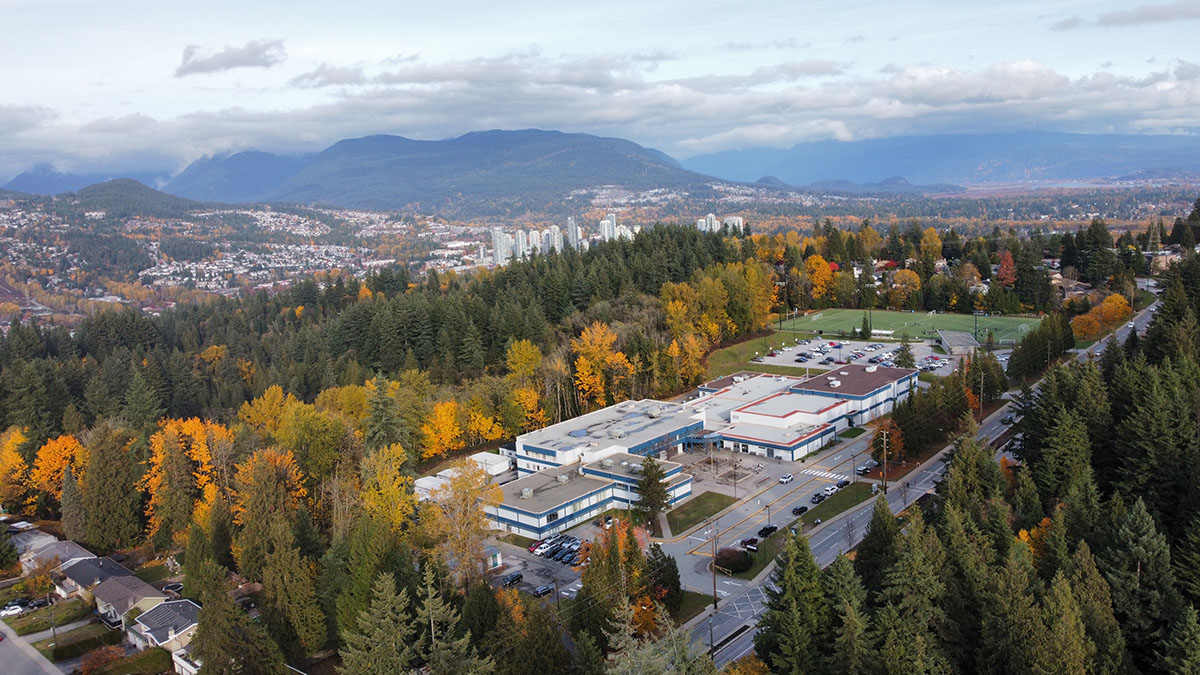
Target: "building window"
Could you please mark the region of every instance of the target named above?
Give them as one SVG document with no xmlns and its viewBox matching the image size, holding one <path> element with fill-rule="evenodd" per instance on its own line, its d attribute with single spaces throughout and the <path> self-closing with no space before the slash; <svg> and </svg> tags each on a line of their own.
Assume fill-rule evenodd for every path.
<svg viewBox="0 0 1200 675">
<path fill-rule="evenodd" d="M 552 512 L 546 516 L 546 523 L 550 523 L 558 520 L 559 516 L 558 512 Z"/>
</svg>

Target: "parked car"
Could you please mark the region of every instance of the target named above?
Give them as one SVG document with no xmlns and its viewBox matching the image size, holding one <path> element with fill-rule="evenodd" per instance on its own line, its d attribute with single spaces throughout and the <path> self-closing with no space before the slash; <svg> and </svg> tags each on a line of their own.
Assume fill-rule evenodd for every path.
<svg viewBox="0 0 1200 675">
<path fill-rule="evenodd" d="M 1007 415 L 1002 418 L 1001 423 L 1006 425 L 1010 425 L 1015 423 L 1015 418 L 1011 415 Z"/>
<path fill-rule="evenodd" d="M 25 610 L 21 606 L 11 605 L 0 609 L 0 616 L 5 618 L 20 615 Z"/>
<path fill-rule="evenodd" d="M 794 478 L 793 474 L 788 473 L 783 475 L 779 479 L 779 484 L 785 484 L 790 483 Z"/>
<path fill-rule="evenodd" d="M 553 592 L 553 587 L 550 585 L 541 585 L 534 589 L 533 594 L 536 597 L 542 597 L 548 595 Z"/>
<path fill-rule="evenodd" d="M 797 506 L 792 508 L 792 514 L 795 516 L 799 516 L 803 514 L 808 511 L 808 507 L 803 505 Z"/>
<path fill-rule="evenodd" d="M 46 607 L 50 605 L 50 600 L 46 598 L 39 598 L 34 600 L 29 603 L 28 608 L 32 610 L 41 608 Z"/>
<path fill-rule="evenodd" d="M 514 572 L 507 575 L 503 578 L 502 585 L 504 587 L 509 587 L 515 585 L 523 579 L 523 574 L 520 572 Z"/>
<path fill-rule="evenodd" d="M 836 485 L 838 489 L 842 489 L 850 485 L 850 481 L 846 479 L 843 479 L 838 481 Z"/>
<path fill-rule="evenodd" d="M 818 504 L 825 500 L 826 496 L 820 492 L 813 494 L 809 501 L 813 504 Z"/>
<path fill-rule="evenodd" d="M 535 552 L 537 548 L 543 544 L 545 540 L 539 540 L 532 543 L 527 549 L 531 552 Z"/>
<path fill-rule="evenodd" d="M 759 538 L 765 539 L 778 530 L 778 527 L 773 525 L 766 525 L 759 530 L 757 534 Z"/>
<path fill-rule="evenodd" d="M 855 471 L 859 476 L 865 475 L 871 471 L 871 467 L 864 464 L 856 467 Z"/>
<path fill-rule="evenodd" d="M 756 545 L 759 541 L 758 538 L 753 537 L 749 537 L 741 540 L 738 544 L 743 547 L 743 548 Z"/>
<path fill-rule="evenodd" d="M 822 492 L 828 497 L 833 495 L 839 490 L 838 486 L 834 485 L 830 485 L 825 488 Z"/>
</svg>

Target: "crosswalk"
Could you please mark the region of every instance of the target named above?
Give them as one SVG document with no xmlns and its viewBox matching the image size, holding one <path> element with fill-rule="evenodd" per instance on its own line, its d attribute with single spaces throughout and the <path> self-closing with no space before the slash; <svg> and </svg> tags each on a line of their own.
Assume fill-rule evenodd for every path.
<svg viewBox="0 0 1200 675">
<path fill-rule="evenodd" d="M 836 481 L 845 480 L 849 480 L 850 476 L 830 472 L 812 469 L 804 469 L 799 473 L 828 479 Z"/>
</svg>

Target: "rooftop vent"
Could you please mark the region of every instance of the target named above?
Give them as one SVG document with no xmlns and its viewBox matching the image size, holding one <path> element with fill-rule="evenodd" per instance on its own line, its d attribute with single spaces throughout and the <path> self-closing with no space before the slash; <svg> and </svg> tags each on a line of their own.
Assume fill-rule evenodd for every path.
<svg viewBox="0 0 1200 675">
<path fill-rule="evenodd" d="M 879 367 L 875 365 L 871 365 L 866 367 L 865 372 L 871 373 L 876 372 L 877 368 Z"/>
<path fill-rule="evenodd" d="M 569 474 L 559 474 L 556 478 L 557 482 L 561 484 L 567 483 L 569 480 Z"/>
<path fill-rule="evenodd" d="M 520 498 L 523 499 L 529 499 L 533 497 L 533 490 L 530 488 L 522 488 Z"/>
<path fill-rule="evenodd" d="M 625 431 L 619 429 L 611 428 L 607 430 L 607 435 L 611 438 L 617 439 L 624 438 L 626 435 Z"/>
<path fill-rule="evenodd" d="M 627 461 L 622 461 L 621 464 L 622 467 L 627 467 L 629 466 L 629 462 Z"/>
<path fill-rule="evenodd" d="M 601 460 L 601 466 L 606 468 L 613 467 L 614 463 L 611 459 L 606 458 Z"/>
<path fill-rule="evenodd" d="M 840 374 L 842 376 L 847 376 L 850 374 L 846 371 L 840 371 L 839 375 Z"/>
<path fill-rule="evenodd" d="M 745 378 L 741 376 L 734 376 L 733 378 L 733 382 L 735 383 L 739 383 L 743 382 Z"/>
<path fill-rule="evenodd" d="M 630 464 L 629 469 L 633 472 L 638 472 L 642 471 L 643 467 L 641 464 Z"/>
<path fill-rule="evenodd" d="M 647 417 L 651 419 L 658 419 L 661 415 L 661 410 L 657 409 L 651 409 L 646 412 Z"/>
<path fill-rule="evenodd" d="M 832 388 L 837 388 L 841 386 L 841 381 L 839 380 L 833 380 L 828 384 Z"/>
</svg>

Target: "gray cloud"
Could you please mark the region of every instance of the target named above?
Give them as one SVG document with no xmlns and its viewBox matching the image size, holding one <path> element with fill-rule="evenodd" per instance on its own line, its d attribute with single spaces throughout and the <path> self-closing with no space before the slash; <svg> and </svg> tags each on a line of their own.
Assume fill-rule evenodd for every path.
<svg viewBox="0 0 1200 675">
<path fill-rule="evenodd" d="M 7 134 L 16 134 L 38 126 L 55 119 L 58 115 L 55 111 L 39 106 L 21 106 L 0 104 L 0 136 Z"/>
<path fill-rule="evenodd" d="M 288 81 L 291 86 L 301 88 L 318 88 L 332 86 L 348 86 L 365 84 L 367 79 L 361 66 L 345 67 L 335 67 L 323 62 L 313 70 L 295 77 Z"/>
<path fill-rule="evenodd" d="M 1200 3 L 1193 0 L 1181 0 L 1170 4 L 1155 4 L 1138 6 L 1128 10 L 1115 11 L 1102 14 L 1093 21 L 1085 21 L 1082 17 L 1074 16 L 1062 19 L 1049 25 L 1050 29 L 1060 31 L 1073 30 L 1089 26 L 1102 27 L 1119 27 L 1200 19 Z"/>
<path fill-rule="evenodd" d="M 198 45 L 189 45 L 184 49 L 180 66 L 175 70 L 175 77 L 182 77 L 195 74 L 220 72 L 232 69 L 246 67 L 259 67 L 268 68 L 283 61 L 287 56 L 283 40 L 260 40 L 249 42 L 241 46 L 227 46 L 223 49 L 215 52 L 208 52 Z"/>
</svg>

